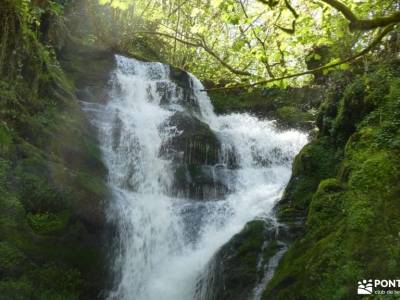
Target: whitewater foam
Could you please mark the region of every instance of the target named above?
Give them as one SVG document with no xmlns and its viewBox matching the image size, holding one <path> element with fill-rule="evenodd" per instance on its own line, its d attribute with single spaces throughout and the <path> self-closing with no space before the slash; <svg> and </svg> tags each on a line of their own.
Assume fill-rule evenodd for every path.
<svg viewBox="0 0 400 300">
<path fill-rule="evenodd" d="M 307 141 L 307 135 L 296 130 L 278 131 L 273 121 L 259 119 L 248 114 L 233 114 L 217 116 L 214 112 L 212 105 L 200 82 L 190 75 L 191 91 L 200 109 L 194 113 L 214 131 L 221 143 L 220 162 L 215 166 L 209 166 L 216 172 L 227 167 L 227 153 L 234 153 L 238 166 L 228 174 L 234 177 L 232 192 L 217 201 L 196 201 L 172 196 L 168 193 L 173 183 L 173 162 L 160 155 L 160 147 L 173 136 L 181 134 L 176 128 L 162 128 L 175 112 L 188 110 L 180 104 L 184 93 L 170 78 L 169 66 L 158 63 L 146 63 L 116 55 L 117 66 L 112 75 L 108 104 L 86 104 L 85 108 L 93 117 L 93 121 L 99 129 L 99 136 L 105 162 L 109 171 L 109 185 L 113 194 L 108 213 L 109 220 L 117 225 L 118 232 L 114 252 L 113 268 L 115 276 L 115 285 L 108 295 L 109 299 L 162 300 L 193 300 L 197 279 L 217 250 L 235 234 L 240 231 L 247 222 L 256 218 L 271 217 L 271 210 L 280 197 L 291 173 L 291 165 L 293 158 Z M 169 97 L 169 104 L 162 103 L 165 97 Z"/>
</svg>

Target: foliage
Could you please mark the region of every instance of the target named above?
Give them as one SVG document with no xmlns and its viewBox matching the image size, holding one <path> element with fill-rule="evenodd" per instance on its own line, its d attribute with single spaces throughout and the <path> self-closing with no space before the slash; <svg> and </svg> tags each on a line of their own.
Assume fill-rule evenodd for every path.
<svg viewBox="0 0 400 300">
<path fill-rule="evenodd" d="M 272 79 L 303 71 L 306 67 L 306 60 L 314 60 L 316 67 L 326 64 L 334 64 L 359 52 L 374 38 L 373 32 L 364 33 L 359 31 L 352 31 L 355 23 L 339 13 L 326 1 L 259 1 L 237 0 L 188 1 L 176 0 L 162 1 L 100 0 L 99 2 L 108 8 L 115 26 L 113 33 L 116 44 L 125 45 L 131 40 L 141 38 L 162 40 L 164 46 L 160 49 L 161 55 L 169 63 L 191 71 L 200 78 L 224 84 L 238 82 L 256 82 L 262 79 Z M 373 0 L 365 2 L 361 5 L 352 0 L 344 0 L 343 3 L 361 19 L 389 15 L 398 9 L 398 4 L 388 0 L 383 1 Z M 309 81 L 312 77 L 306 76 L 299 79 L 273 83 L 283 85 L 289 84 L 298 85 Z M 317 50 L 326 47 L 330 50 L 323 57 Z M 350 68 L 348 62 L 337 67 L 342 70 Z M 135 45 L 125 47 L 134 52 Z M 352 25 L 349 29 L 349 20 Z"/>
<path fill-rule="evenodd" d="M 54 50 L 50 47 L 40 43 L 40 39 L 44 39 L 48 32 L 42 32 L 41 27 L 46 16 L 48 19 L 59 18 L 60 7 L 56 2 L 48 1 L 46 5 L 38 6 L 26 0 L 11 1 L 7 0 L 0 4 L 1 41 L 0 46 L 0 116 L 2 121 L 20 120 L 24 121 L 34 114 L 43 110 L 46 105 L 55 105 L 55 100 L 48 96 L 51 91 L 61 88 L 69 89 L 70 87 L 63 79 L 61 70 L 56 59 Z"/>
</svg>

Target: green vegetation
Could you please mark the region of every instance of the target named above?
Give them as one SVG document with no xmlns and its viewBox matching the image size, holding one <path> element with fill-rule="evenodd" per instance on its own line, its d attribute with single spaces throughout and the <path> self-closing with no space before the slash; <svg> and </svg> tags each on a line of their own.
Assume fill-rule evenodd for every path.
<svg viewBox="0 0 400 300">
<path fill-rule="evenodd" d="M 0 3 L 0 170 L 0 299 L 94 299 L 104 286 L 103 250 L 100 246 L 103 221 L 102 204 L 106 194 L 104 179 L 105 170 L 100 160 L 100 154 L 95 137 L 76 100 L 74 83 L 67 79 L 56 57 L 55 47 L 64 33 L 62 12 L 64 8 L 59 2 L 47 1 L 40 4 L 23 0 L 7 0 Z"/>
<path fill-rule="evenodd" d="M 98 10 L 97 27 L 102 34 L 95 36 L 95 40 L 106 41 L 114 47 L 132 53 L 139 53 L 150 59 L 154 59 L 154 51 L 143 52 L 143 47 L 138 47 L 138 41 L 145 41 L 147 45 L 151 44 L 163 61 L 192 72 L 203 80 L 218 83 L 218 87 L 229 87 L 239 85 L 246 87 L 275 85 L 282 87 L 289 85 L 299 86 L 312 82 L 313 76 L 318 77 L 335 69 L 347 70 L 354 61 L 363 56 L 374 51 L 376 47 L 386 35 L 396 30 L 393 25 L 399 23 L 398 3 L 388 0 L 372 0 L 360 2 L 349 0 L 323 0 L 311 1 L 265 0 L 254 1 L 242 0 L 206 0 L 200 1 L 162 0 L 97 0 L 104 8 Z M 101 30 L 105 26 L 109 30 Z"/>
<path fill-rule="evenodd" d="M 362 278 L 388 278 L 395 277 L 399 269 L 400 252 L 398 247 L 400 226 L 399 220 L 400 214 L 398 202 L 400 198 L 400 189 L 398 183 L 400 178 L 399 147 L 400 130 L 398 125 L 400 121 L 399 61 L 392 61 L 389 63 L 375 66 L 373 71 L 359 75 L 344 76 L 341 80 L 346 80 L 347 84 L 340 95 L 329 94 L 322 107 L 320 115 L 320 135 L 299 154 L 294 165 L 293 176 L 286 192 L 283 204 L 280 211 L 282 218 L 291 218 L 287 214 L 289 209 L 299 209 L 301 215 L 306 216 L 305 233 L 293 243 L 284 257 L 264 295 L 264 299 L 348 299 L 355 298 L 356 281 Z"/>
<path fill-rule="evenodd" d="M 292 213 L 291 218 L 298 215 L 302 215 L 305 210 L 307 210 L 314 192 L 317 188 L 320 181 L 334 175 L 337 163 L 340 161 L 342 155 L 340 149 L 335 149 L 329 142 L 328 138 L 321 137 L 313 141 L 304 147 L 295 159 L 293 166 L 293 171 L 291 179 L 286 189 L 283 197 L 278 208 L 278 215 L 283 218 Z M 292 200 L 296 198 L 296 202 Z"/>
</svg>

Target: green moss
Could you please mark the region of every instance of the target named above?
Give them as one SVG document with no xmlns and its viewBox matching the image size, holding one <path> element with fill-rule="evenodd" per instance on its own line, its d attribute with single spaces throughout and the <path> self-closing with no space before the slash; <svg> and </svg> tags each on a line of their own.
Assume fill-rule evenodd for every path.
<svg viewBox="0 0 400 300">
<path fill-rule="evenodd" d="M 0 266 L 0 299 L 94 299 L 104 285 L 103 257 L 100 234 L 104 221 L 101 211 L 106 192 L 104 180 L 106 171 L 100 160 L 100 153 L 95 136 L 74 95 L 76 91 L 74 86 L 66 77 L 58 62 L 51 45 L 44 43 L 46 33 L 36 26 L 35 20 L 51 23 L 53 19 L 60 26 L 64 19 L 57 19 L 57 15 L 50 13 L 53 2 L 41 3 L 40 8 L 32 1 L 21 6 L 22 1 L 5 1 L 0 11 L 0 23 L 10 30 L 1 33 L 0 53 L 5 53 L 6 61 L 0 57 Z"/>
<path fill-rule="evenodd" d="M 345 141 L 355 131 L 356 125 L 361 119 L 366 111 L 371 110 L 366 105 L 364 101 L 365 89 L 364 80 L 361 78 L 356 80 L 346 88 L 344 94 L 339 103 L 338 108 L 338 112 L 332 127 L 332 134 L 340 141 Z"/>
<path fill-rule="evenodd" d="M 1 124 L 0 122 L 0 145 L 1 151 L 2 151 L 6 152 L 12 141 L 12 136 L 9 131 L 9 130 L 5 124 Z"/>
<path fill-rule="evenodd" d="M 319 124 L 322 129 L 320 136 L 303 150 L 297 158 L 292 180 L 286 193 L 293 191 L 307 191 L 312 194 L 288 193 L 290 201 L 303 203 L 303 196 L 312 198 L 307 208 L 305 233 L 292 244 L 278 268 L 262 299 L 355 299 L 356 282 L 363 278 L 395 278 L 399 268 L 400 254 L 399 242 L 400 221 L 400 208 L 398 204 L 400 197 L 400 165 L 398 150 L 395 145 L 400 133 L 396 127 L 400 119 L 399 109 L 398 74 L 383 67 L 372 73 L 356 78 L 352 84 L 348 85 L 341 99 L 328 99 L 329 104 L 323 107 L 323 115 Z M 329 157 L 315 155 L 310 157 L 312 164 L 307 159 L 307 153 L 321 153 L 320 143 L 325 140 L 331 142 L 325 145 L 326 153 L 343 153 L 334 164 L 325 164 Z M 304 181 L 314 178 L 313 183 L 318 182 L 318 187 L 313 191 L 304 188 Z M 315 177 L 310 176 L 314 169 Z M 332 109 L 337 104 L 339 109 Z"/>
<path fill-rule="evenodd" d="M 18 280 L 1 280 L 0 283 L 0 294 L 2 299 L 24 300 L 28 299 L 32 299 L 34 288 L 32 284 L 32 283 L 25 279 L 22 279 Z"/>
<path fill-rule="evenodd" d="M 55 265 L 47 265 L 34 271 L 32 280 L 36 281 L 38 285 L 42 285 L 45 290 L 53 291 L 53 294 L 69 295 L 70 300 L 71 298 L 78 299 L 79 291 L 83 282 L 81 275 L 79 271 L 75 269 L 67 269 L 59 267 Z"/>
<path fill-rule="evenodd" d="M 305 146 L 297 156 L 293 164 L 292 177 L 285 191 L 284 195 L 278 208 L 278 217 L 285 219 L 294 213 L 297 214 L 299 213 L 304 214 L 319 184 L 320 180 L 331 177 L 334 175 L 337 169 L 337 163 L 342 155 L 341 150 L 335 148 L 329 138 L 320 138 Z"/>
<path fill-rule="evenodd" d="M 7 178 L 9 170 L 10 170 L 10 163 L 9 161 L 2 158 L 0 158 L 0 191 L 5 192 L 6 190 L 6 189 L 8 178 Z"/>
<path fill-rule="evenodd" d="M 263 247 L 267 232 L 267 224 L 263 221 L 258 220 L 247 223 L 241 232 L 236 235 L 225 245 L 219 250 L 216 256 L 216 261 L 217 265 L 215 273 L 214 287 L 213 288 L 215 299 L 247 299 L 252 295 L 253 289 L 257 283 L 263 276 L 263 269 L 258 267 L 263 255 Z"/>
<path fill-rule="evenodd" d="M 321 181 L 317 190 L 314 194 L 311 202 L 309 206 L 307 221 L 307 227 L 320 231 L 319 234 L 328 232 L 326 231 L 331 229 L 339 219 L 340 220 L 344 213 L 343 201 L 342 196 L 342 190 L 343 188 L 341 184 L 336 178 L 331 178 Z M 329 219 L 329 223 L 324 222 Z"/>
<path fill-rule="evenodd" d="M 39 234 L 56 234 L 61 232 L 66 229 L 67 224 L 69 219 L 69 213 L 67 212 L 57 214 L 53 213 L 43 212 L 45 213 L 35 213 L 37 214 L 28 213 L 27 218 L 28 223 L 35 232 Z"/>
<path fill-rule="evenodd" d="M 14 275 L 25 268 L 24 264 L 27 262 L 26 256 L 17 248 L 11 244 L 7 242 L 0 242 L 0 274 Z"/>
<path fill-rule="evenodd" d="M 81 288 L 82 282 L 79 272 L 73 269 L 65 269 L 54 266 L 46 266 L 40 269 L 33 269 L 27 272 L 25 276 L 20 277 L 20 279 L 14 280 L 9 279 L 0 281 L 0 285 L 1 299 L 19 299 L 23 300 L 27 299 L 42 300 L 75 300 L 79 299 L 79 289 Z"/>
<path fill-rule="evenodd" d="M 310 123 L 314 121 L 314 116 L 311 111 L 307 111 L 305 112 L 301 110 L 297 107 L 291 106 L 284 106 L 278 109 L 277 108 L 276 113 L 278 120 L 285 120 L 283 121 L 289 125 L 287 126 L 295 127 L 303 123 L 310 122 Z"/>
<path fill-rule="evenodd" d="M 20 225 L 20 224 L 25 222 L 25 210 L 23 206 L 18 197 L 14 195 L 4 194 L 0 198 L 0 209 L 2 213 L 0 213 L 0 236 L 2 237 L 6 236 L 8 231 L 12 229 L 17 229 Z"/>
<path fill-rule="evenodd" d="M 21 199 L 23 199 L 23 203 L 26 210 L 30 212 L 59 212 L 65 209 L 68 205 L 68 201 L 65 196 L 63 192 L 58 188 L 51 185 L 46 181 L 35 175 L 24 172 L 21 175 Z"/>
<path fill-rule="evenodd" d="M 266 231 L 265 224 L 263 221 L 252 221 L 247 223 L 243 230 L 240 234 L 246 236 L 242 241 L 238 249 L 237 255 L 243 257 L 247 257 L 247 265 L 253 267 L 256 262 L 257 258 L 258 252 L 264 242 L 264 235 Z"/>
<path fill-rule="evenodd" d="M 383 196 L 387 196 L 387 193 L 391 193 L 393 185 L 396 185 L 396 175 L 394 178 L 393 174 L 397 174 L 399 172 L 398 167 L 398 156 L 393 156 L 389 153 L 385 151 L 381 151 L 371 155 L 367 159 L 356 162 L 358 168 L 354 168 L 354 169 L 349 180 L 349 185 L 353 188 L 362 191 L 366 194 L 370 194 Z M 358 158 L 353 156 L 354 160 Z"/>
</svg>

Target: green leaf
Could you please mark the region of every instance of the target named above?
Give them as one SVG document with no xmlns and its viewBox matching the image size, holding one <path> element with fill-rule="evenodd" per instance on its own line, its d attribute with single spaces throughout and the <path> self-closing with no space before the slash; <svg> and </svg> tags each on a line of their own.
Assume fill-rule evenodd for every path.
<svg viewBox="0 0 400 300">
<path fill-rule="evenodd" d="M 346 63 L 341 64 L 339 67 L 341 70 L 348 70 L 350 67 L 350 65 Z"/>
<path fill-rule="evenodd" d="M 318 61 L 322 59 L 322 57 L 318 54 L 316 54 L 318 53 L 314 54 L 314 59 Z"/>
</svg>

